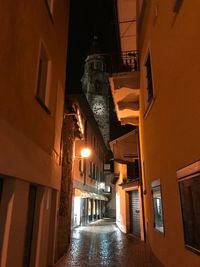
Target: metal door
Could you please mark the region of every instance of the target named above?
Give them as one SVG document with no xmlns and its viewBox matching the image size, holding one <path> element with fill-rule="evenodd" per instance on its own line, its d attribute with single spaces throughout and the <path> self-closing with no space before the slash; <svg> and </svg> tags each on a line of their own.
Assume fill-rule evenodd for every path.
<svg viewBox="0 0 200 267">
<path fill-rule="evenodd" d="M 130 230 L 132 234 L 138 237 L 140 237 L 140 211 L 139 198 L 139 194 L 138 190 L 132 190 L 134 191 L 130 191 L 129 195 L 130 207 Z"/>
</svg>

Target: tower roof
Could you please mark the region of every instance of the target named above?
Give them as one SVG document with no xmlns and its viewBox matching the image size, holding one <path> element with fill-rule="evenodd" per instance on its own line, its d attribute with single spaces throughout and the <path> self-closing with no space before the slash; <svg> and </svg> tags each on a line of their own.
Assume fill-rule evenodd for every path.
<svg viewBox="0 0 200 267">
<path fill-rule="evenodd" d="M 98 40 L 98 37 L 96 36 L 94 36 L 93 39 L 90 51 L 89 50 L 89 55 L 98 54 L 100 53 L 100 48 Z"/>
</svg>

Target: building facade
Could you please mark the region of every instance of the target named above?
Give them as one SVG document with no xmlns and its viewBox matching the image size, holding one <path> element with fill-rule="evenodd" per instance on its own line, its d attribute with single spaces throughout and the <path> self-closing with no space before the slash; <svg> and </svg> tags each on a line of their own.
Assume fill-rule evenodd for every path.
<svg viewBox="0 0 200 267">
<path fill-rule="evenodd" d="M 108 199 L 105 193 L 105 189 L 106 174 L 104 171 L 104 166 L 107 162 L 109 158 L 108 151 L 103 138 L 97 124 L 92 111 L 84 94 L 77 94 L 70 97 L 73 106 L 79 114 L 82 131 L 82 138 L 76 138 L 74 145 L 72 177 L 73 185 L 72 215 L 71 217 L 72 221 L 71 225 L 74 227 L 87 224 L 98 219 L 105 217 L 105 210 Z M 92 154 L 87 158 L 81 157 L 81 150 L 85 148 L 89 148 Z"/>
<path fill-rule="evenodd" d="M 0 155 L 0 243 L 1 250 L 0 255 L 0 266 L 5 267 L 39 266 L 44 267 L 54 264 L 54 253 L 56 229 L 56 215 L 61 178 L 60 150 L 61 132 L 63 113 L 66 65 L 68 10 L 68 1 L 22 1 L 15 2 L 9 1 L 2 2 L 0 12 L 1 20 L 0 65 L 1 73 L 0 82 L 1 86 L 0 95 L 1 106 L 0 111 L 0 144 L 1 148 Z"/>
<path fill-rule="evenodd" d="M 143 197 L 142 193 L 143 189 L 142 181 L 139 168 L 140 168 L 138 163 L 139 159 L 139 141 L 138 130 L 134 130 L 110 142 L 110 146 L 114 156 L 114 171 L 113 184 L 115 184 L 116 194 L 116 223 L 122 232 L 126 233 L 130 233 L 141 240 L 145 240 L 144 218 Z"/>
<path fill-rule="evenodd" d="M 118 117 L 121 123 L 132 123 L 139 127 L 141 164 L 143 188 L 142 192 L 144 207 L 144 229 L 146 240 L 150 245 L 153 252 L 158 260 L 155 266 L 160 265 L 169 267 L 176 266 L 199 266 L 200 262 L 199 253 L 200 249 L 199 232 L 199 147 L 198 143 L 199 127 L 197 122 L 199 114 L 198 105 L 199 94 L 198 87 L 199 59 L 199 40 L 197 23 L 199 14 L 199 1 L 174 0 L 166 1 L 125 1 L 117 1 L 119 21 L 126 21 L 132 25 L 134 40 L 121 38 L 122 53 L 124 45 L 132 43 L 131 53 L 134 58 L 137 53 L 139 60 L 137 64 L 138 68 L 133 67 L 124 72 L 119 69 L 110 80 L 112 93 Z M 132 103 L 127 102 L 127 92 L 132 92 Z M 135 6 L 131 16 L 129 4 Z M 119 23 L 120 31 L 126 24 Z M 190 55 L 186 55 L 185 51 L 191 51 Z M 125 60 L 123 66 L 127 67 Z M 138 93 L 136 99 L 136 92 L 136 88 Z"/>
<path fill-rule="evenodd" d="M 197 107 L 200 94 L 198 90 L 198 75 L 200 68 L 199 64 L 200 54 L 197 50 L 200 40 L 198 33 L 197 19 L 199 15 L 199 9 L 200 5 L 198 1 L 177 1 L 143 1 L 142 12 L 140 18 L 138 45 L 140 52 L 140 85 L 141 89 L 140 108 L 140 134 L 143 172 L 146 185 L 146 210 L 148 239 L 155 254 L 165 266 L 200 266 L 200 254 L 199 209 L 198 204 L 200 200 L 199 195 L 200 186 L 199 171 L 199 145 L 198 138 L 200 131 L 197 121 L 200 113 Z M 191 51 L 189 56 L 185 55 L 185 51 Z M 189 100 L 187 96 L 189 91 Z"/>
</svg>

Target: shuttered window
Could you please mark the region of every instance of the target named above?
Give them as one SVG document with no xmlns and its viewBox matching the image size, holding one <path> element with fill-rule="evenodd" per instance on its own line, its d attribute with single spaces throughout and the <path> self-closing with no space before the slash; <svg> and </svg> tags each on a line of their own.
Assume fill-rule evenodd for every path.
<svg viewBox="0 0 200 267">
<path fill-rule="evenodd" d="M 153 88 L 152 75 L 151 62 L 150 53 L 147 58 L 145 66 L 146 66 L 146 74 L 147 88 L 146 86 L 147 92 L 147 98 L 148 102 L 152 102 L 151 101 L 153 98 Z"/>
</svg>

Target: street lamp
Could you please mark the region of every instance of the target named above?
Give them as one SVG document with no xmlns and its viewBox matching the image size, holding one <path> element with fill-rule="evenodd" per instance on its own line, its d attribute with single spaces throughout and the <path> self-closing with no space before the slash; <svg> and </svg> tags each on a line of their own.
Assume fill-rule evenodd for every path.
<svg viewBox="0 0 200 267">
<path fill-rule="evenodd" d="M 91 153 L 91 149 L 87 148 L 83 148 L 81 151 L 81 156 L 82 158 L 86 158 L 90 157 Z"/>
</svg>

